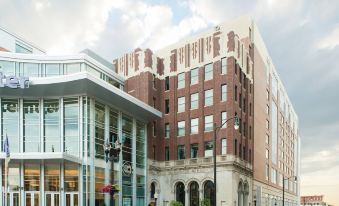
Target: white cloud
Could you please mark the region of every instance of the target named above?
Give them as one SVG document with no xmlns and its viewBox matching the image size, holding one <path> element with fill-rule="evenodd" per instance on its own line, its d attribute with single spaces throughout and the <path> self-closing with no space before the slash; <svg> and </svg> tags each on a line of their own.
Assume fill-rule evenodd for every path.
<svg viewBox="0 0 339 206">
<path fill-rule="evenodd" d="M 316 46 L 321 49 L 332 49 L 337 46 L 339 45 L 339 25 L 337 25 L 330 33 L 325 36 L 318 42 Z"/>
</svg>

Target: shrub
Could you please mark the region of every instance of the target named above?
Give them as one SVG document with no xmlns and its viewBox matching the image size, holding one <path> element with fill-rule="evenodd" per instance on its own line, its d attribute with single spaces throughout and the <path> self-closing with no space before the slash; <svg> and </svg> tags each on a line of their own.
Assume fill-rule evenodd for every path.
<svg viewBox="0 0 339 206">
<path fill-rule="evenodd" d="M 180 202 L 172 200 L 170 203 L 170 206 L 182 206 L 184 205 Z"/>
<path fill-rule="evenodd" d="M 211 202 L 210 199 L 202 199 L 200 205 L 203 206 L 211 206 Z"/>
</svg>

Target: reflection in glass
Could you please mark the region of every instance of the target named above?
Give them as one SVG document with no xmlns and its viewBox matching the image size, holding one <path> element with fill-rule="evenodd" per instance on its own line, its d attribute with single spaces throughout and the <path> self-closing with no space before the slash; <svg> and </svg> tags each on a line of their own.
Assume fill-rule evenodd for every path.
<svg viewBox="0 0 339 206">
<path fill-rule="evenodd" d="M 20 167 L 19 163 L 9 163 L 7 176 L 8 182 L 8 187 L 10 191 L 19 191 L 20 185 Z M 5 178 L 6 180 L 5 173 L 5 168 L 3 165 L 2 170 L 2 184 L 4 187 L 5 183 Z"/>
<path fill-rule="evenodd" d="M 60 75 L 60 64 L 45 64 L 45 76 L 47 77 L 56 76 Z"/>
<path fill-rule="evenodd" d="M 24 152 L 40 152 L 40 117 L 39 100 L 25 100 L 23 101 L 24 113 L 24 134 L 23 132 L 24 140 Z"/>
<path fill-rule="evenodd" d="M 80 63 L 73 63 L 71 64 L 66 64 L 65 66 L 65 70 L 64 74 L 71 74 L 75 73 L 80 72 Z"/>
<path fill-rule="evenodd" d="M 59 164 L 49 164 L 45 163 L 45 191 L 59 191 L 60 187 L 60 168 Z"/>
<path fill-rule="evenodd" d="M 60 123 L 59 100 L 57 99 L 55 100 L 44 100 L 44 151 L 47 152 L 60 152 Z"/>
<path fill-rule="evenodd" d="M 6 61 L 0 61 L 0 72 L 4 74 L 3 75 L 9 76 L 10 75 L 15 76 L 15 64 L 14 62 Z"/>
<path fill-rule="evenodd" d="M 39 64 L 33 63 L 24 63 L 23 68 L 23 76 L 30 77 L 39 77 Z"/>
<path fill-rule="evenodd" d="M 79 121 L 79 113 L 78 98 L 65 98 L 64 101 L 64 152 L 75 156 L 79 156 L 79 137 L 78 133 Z"/>
<path fill-rule="evenodd" d="M 105 168 L 103 168 L 95 167 L 95 205 L 104 205 L 104 195 L 101 191 L 101 188 L 105 186 Z"/>
<path fill-rule="evenodd" d="M 18 100 L 16 99 L 2 99 L 1 106 L 2 128 L 1 126 L 2 132 L 2 144 L 3 146 L 3 141 L 6 137 L 6 133 L 7 134 L 9 143 L 10 151 L 11 153 L 15 152 L 19 152 L 19 140 L 18 136 L 19 128 L 18 121 L 19 123 L 19 107 Z"/>
<path fill-rule="evenodd" d="M 40 189 L 40 165 L 38 164 L 33 164 L 25 163 L 24 168 L 24 185 L 25 191 L 39 191 Z"/>
<path fill-rule="evenodd" d="M 103 146 L 105 142 L 105 107 L 102 105 L 97 103 L 96 105 L 95 103 L 95 153 L 96 151 L 95 156 L 97 158 L 104 159 L 104 150 Z"/>
<path fill-rule="evenodd" d="M 64 190 L 67 192 L 78 191 L 79 177 L 79 176 L 78 166 L 75 164 L 66 163 L 68 164 L 64 164 Z"/>
</svg>

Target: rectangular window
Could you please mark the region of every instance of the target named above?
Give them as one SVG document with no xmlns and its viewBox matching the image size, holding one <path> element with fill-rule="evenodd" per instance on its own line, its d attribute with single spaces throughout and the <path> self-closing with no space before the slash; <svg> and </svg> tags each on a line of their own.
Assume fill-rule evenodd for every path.
<svg viewBox="0 0 339 206">
<path fill-rule="evenodd" d="M 192 69 L 191 72 L 191 77 L 190 81 L 191 85 L 197 84 L 199 79 L 199 72 L 198 68 L 194 68 L 196 69 Z"/>
<path fill-rule="evenodd" d="M 177 123 L 178 125 L 177 131 L 178 129 L 177 136 L 181 137 L 179 136 L 185 136 L 185 121 L 181 121 Z"/>
<path fill-rule="evenodd" d="M 40 137 L 40 114 L 39 100 L 24 100 L 23 103 L 23 113 L 24 111 L 23 120 L 23 126 L 24 152 L 40 152 L 41 150 Z"/>
<path fill-rule="evenodd" d="M 206 90 L 205 93 L 205 97 L 204 102 L 205 106 L 209 106 L 213 105 L 213 89 L 209 89 L 211 90 Z"/>
<path fill-rule="evenodd" d="M 186 87 L 185 86 L 185 73 L 181 73 L 177 75 L 178 79 L 178 89 Z"/>
<path fill-rule="evenodd" d="M 39 64 L 31 63 L 24 63 L 23 68 L 23 76 L 32 77 L 39 77 L 40 70 L 39 68 Z"/>
<path fill-rule="evenodd" d="M 205 66 L 204 71 L 205 77 L 204 75 L 205 80 L 204 78 L 205 81 L 213 79 L 213 64 L 211 63 L 206 65 Z"/>
<path fill-rule="evenodd" d="M 168 114 L 170 109 L 169 103 L 169 99 L 166 99 L 165 102 L 165 114 Z"/>
<path fill-rule="evenodd" d="M 227 112 L 221 112 L 221 124 L 225 124 L 221 127 L 224 128 L 228 127 L 227 126 L 227 123 L 225 123 L 227 120 Z"/>
<path fill-rule="evenodd" d="M 277 170 L 276 170 L 272 168 L 271 172 L 272 170 L 271 178 L 271 182 L 274 184 L 278 183 L 277 182 Z"/>
<path fill-rule="evenodd" d="M 238 97 L 236 96 L 238 96 L 237 91 L 237 86 L 235 86 L 234 91 L 234 98 L 236 102 L 237 100 Z"/>
<path fill-rule="evenodd" d="M 198 100 L 199 98 L 199 93 L 193 93 L 195 94 L 191 94 L 191 110 L 196 109 L 198 108 L 199 104 Z"/>
<path fill-rule="evenodd" d="M 154 73 L 152 76 L 152 80 L 153 88 L 156 88 L 156 77 Z"/>
<path fill-rule="evenodd" d="M 165 91 L 169 90 L 170 85 L 169 80 L 169 76 L 166 76 L 165 79 Z"/>
<path fill-rule="evenodd" d="M 198 156 L 198 144 L 191 144 L 191 155 L 190 153 L 191 157 L 192 158 L 197 158 Z"/>
<path fill-rule="evenodd" d="M 277 105 L 273 102 L 272 107 L 271 117 L 272 121 L 272 129 L 271 127 L 272 133 L 272 143 L 271 141 L 272 150 L 271 148 L 272 154 L 272 162 L 273 164 L 277 164 L 277 157 L 278 139 L 278 109 Z"/>
<path fill-rule="evenodd" d="M 56 76 L 60 75 L 60 65 L 58 64 L 45 64 L 45 68 L 44 75 L 47 77 Z"/>
<path fill-rule="evenodd" d="M 205 157 L 209 157 L 213 156 L 213 142 L 211 141 L 207 142 L 205 142 L 205 154 L 204 152 Z"/>
<path fill-rule="evenodd" d="M 269 107 L 270 106 L 266 105 L 266 114 L 269 115 Z"/>
<path fill-rule="evenodd" d="M 222 58 L 221 61 L 221 74 L 227 74 L 227 58 L 225 57 L 226 58 Z"/>
<path fill-rule="evenodd" d="M 269 100 L 269 92 L 270 91 L 266 90 L 266 100 Z"/>
<path fill-rule="evenodd" d="M 186 159 L 185 158 L 185 149 L 184 145 L 178 145 L 178 160 Z"/>
<path fill-rule="evenodd" d="M 51 100 L 53 99 L 49 100 L 44 100 L 44 122 L 43 127 L 44 125 L 44 151 L 47 152 L 60 152 L 60 115 L 59 100 L 57 99 Z"/>
<path fill-rule="evenodd" d="M 157 98 L 153 97 L 153 107 L 156 108 L 156 99 Z"/>
<path fill-rule="evenodd" d="M 265 176 L 267 181 L 269 180 L 269 166 L 270 165 L 266 164 L 265 172 Z"/>
<path fill-rule="evenodd" d="M 197 134 L 198 132 L 198 128 L 199 124 L 198 126 L 199 120 L 198 118 L 194 118 L 196 119 L 191 119 L 191 134 Z"/>
<path fill-rule="evenodd" d="M 165 148 L 165 161 L 169 161 L 170 159 L 170 155 L 169 148 L 167 145 Z"/>
<path fill-rule="evenodd" d="M 225 138 L 224 137 L 221 141 L 221 154 L 223 155 L 227 154 L 227 139 Z"/>
<path fill-rule="evenodd" d="M 153 137 L 157 136 L 156 135 L 156 121 L 153 121 L 153 127 L 152 125 L 153 133 Z"/>
<path fill-rule="evenodd" d="M 213 130 L 213 115 L 207 115 L 209 116 L 205 116 L 205 132 L 208 132 Z"/>
<path fill-rule="evenodd" d="M 266 134 L 266 144 L 269 144 L 269 135 Z"/>
<path fill-rule="evenodd" d="M 169 123 L 165 123 L 165 138 L 169 138 L 170 136 L 170 127 Z"/>
<path fill-rule="evenodd" d="M 78 99 L 76 98 L 64 98 L 64 133 L 64 152 L 75 156 L 79 156 L 79 135 L 78 133 L 80 125 L 79 124 L 79 116 L 80 116 L 79 112 Z M 100 147 L 100 149 L 96 149 L 98 153 L 101 148 L 104 148 L 99 144 L 104 142 L 103 141 L 104 137 L 102 136 L 101 135 L 99 139 L 96 138 L 99 137 L 99 133 L 103 131 L 102 123 L 104 120 L 102 119 L 102 115 L 98 115 L 100 114 L 98 113 L 103 114 L 102 109 L 100 112 L 96 109 L 95 130 L 96 134 L 95 135 L 97 147 Z M 101 152 L 102 156 L 104 151 Z M 99 128 L 100 126 L 101 130 Z"/>
<path fill-rule="evenodd" d="M 177 104 L 178 102 L 178 114 L 180 112 L 184 112 L 185 110 L 185 97 L 179 97 L 178 100 Z"/>
<path fill-rule="evenodd" d="M 225 84 L 221 86 L 221 101 L 226 101 L 227 99 L 227 85 Z"/>
<path fill-rule="evenodd" d="M 269 129 L 269 120 L 266 120 L 266 129 Z"/>
<path fill-rule="evenodd" d="M 265 155 L 266 159 L 269 159 L 269 150 L 267 148 L 266 151 Z"/>
</svg>

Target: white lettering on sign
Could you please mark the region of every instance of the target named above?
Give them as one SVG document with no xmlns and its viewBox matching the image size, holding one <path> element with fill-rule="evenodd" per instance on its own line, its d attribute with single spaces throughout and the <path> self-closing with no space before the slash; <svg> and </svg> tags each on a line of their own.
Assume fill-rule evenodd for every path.
<svg viewBox="0 0 339 206">
<path fill-rule="evenodd" d="M 29 88 L 29 78 L 27 77 L 17 77 L 10 75 L 7 76 L 0 72 L 0 88 L 6 87 L 13 88 L 20 88 L 24 89 L 25 88 Z"/>
</svg>

